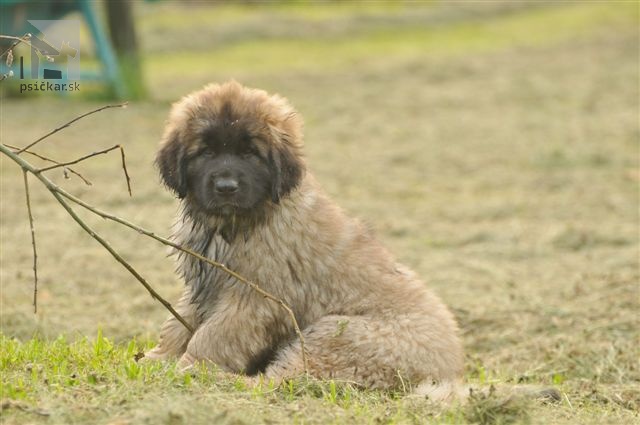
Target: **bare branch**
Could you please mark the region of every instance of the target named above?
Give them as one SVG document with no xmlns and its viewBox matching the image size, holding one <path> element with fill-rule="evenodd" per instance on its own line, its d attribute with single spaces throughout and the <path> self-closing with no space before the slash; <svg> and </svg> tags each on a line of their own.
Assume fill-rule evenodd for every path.
<svg viewBox="0 0 640 425">
<path fill-rule="evenodd" d="M 29 150 L 25 150 L 24 152 L 36 157 L 42 160 L 52 163 L 57 164 L 62 164 L 57 161 L 36 152 Z M 65 166 L 65 169 L 78 177 L 88 186 L 92 186 L 91 182 L 78 172 L 71 168 Z M 16 151 L 21 150 L 18 147 L 5 143 L 5 147 L 6 146 Z"/>
<path fill-rule="evenodd" d="M 73 165 L 93 157 L 104 154 L 108 153 L 114 150 L 119 149 L 121 154 L 122 166 L 126 180 L 129 196 L 132 196 L 129 173 L 127 172 L 124 148 L 118 144 L 106 149 L 88 154 L 74 160 L 67 162 L 62 163 L 58 162 L 54 165 L 47 167 L 39 169 L 39 172 L 43 172 L 62 167 L 66 168 L 69 165 Z"/>
<path fill-rule="evenodd" d="M 152 232 L 121 218 L 94 207 L 64 190 L 40 173 L 26 161 L 9 151 L 12 155 L 8 155 L 23 168 L 33 173 L 47 188 L 69 213 L 92 237 L 96 238 L 95 233 L 81 220 L 64 200 L 62 196 L 103 218 L 116 222 L 132 229 L 163 244 L 174 248 L 222 270 L 240 282 L 250 287 L 264 297 L 281 306 L 290 317 L 296 334 L 300 342 L 304 369 L 308 371 L 308 363 L 304 337 L 293 311 L 285 302 L 266 291 L 256 284 L 223 265 L 187 248 L 181 246 Z M 188 326 L 177 312 L 172 311 L 170 304 L 163 300 L 138 274 L 123 260 L 118 260 L 117 253 L 103 240 L 105 244 L 96 239 L 141 282 L 154 297 L 159 299 L 186 328 L 193 332 L 192 328 Z M 0 143 L 0 152 L 5 153 L 6 149 Z"/>
<path fill-rule="evenodd" d="M 30 227 L 32 247 L 33 249 L 33 263 L 34 281 L 33 300 L 34 314 L 37 313 L 37 300 L 38 284 L 37 261 L 37 249 L 36 244 L 34 223 L 30 199 L 30 194 L 28 180 L 27 171 L 23 169 L 23 176 L 26 198 L 26 202 L 27 208 Z"/>
<path fill-rule="evenodd" d="M 75 221 L 93 238 L 97 241 L 121 264 L 144 286 L 154 299 L 156 299 L 181 323 L 191 332 L 194 331 L 193 327 L 178 313 L 173 308 L 170 303 L 160 296 L 136 270 L 113 249 L 109 243 L 98 234 L 79 217 L 64 198 L 58 193 L 61 189 L 50 180 L 43 175 L 34 167 L 4 145 L 0 143 L 0 151 L 19 164 L 25 173 L 28 171 L 38 178 Z"/>
<path fill-rule="evenodd" d="M 108 242 L 99 235 L 79 217 L 67 201 L 68 200 L 80 206 L 103 218 L 113 221 L 130 228 L 165 245 L 170 246 L 224 271 L 238 281 L 248 286 L 267 299 L 277 304 L 286 311 L 291 319 L 295 332 L 300 342 L 302 358 L 305 371 L 309 371 L 304 337 L 292 309 L 282 300 L 269 293 L 253 282 L 245 278 L 222 264 L 212 260 L 196 252 L 175 243 L 154 233 L 121 218 L 98 209 L 65 191 L 41 173 L 44 171 L 73 164 L 89 158 L 114 149 L 120 146 L 123 169 L 131 195 L 130 180 L 127 170 L 124 151 L 121 146 L 117 145 L 107 150 L 88 155 L 73 161 L 41 169 L 37 169 L 18 155 L 55 133 L 69 126 L 80 119 L 92 114 L 109 108 L 124 107 L 127 103 L 115 105 L 108 105 L 84 114 L 72 120 L 23 148 L 15 152 L 10 149 L 5 144 L 0 144 L 0 151 L 6 155 L 20 166 L 25 174 L 29 172 L 36 176 L 76 222 L 91 236 L 95 239 L 145 287 L 152 297 L 160 301 L 171 314 L 193 334 L 194 330 L 170 304 L 160 296 L 136 270 L 113 249 Z"/>
<path fill-rule="evenodd" d="M 48 133 L 25 147 L 22 148 L 15 153 L 19 154 L 34 146 L 47 138 L 63 129 L 68 127 L 77 121 L 85 117 L 104 110 L 111 108 L 122 108 L 127 106 L 129 102 L 124 102 L 126 103 L 111 105 L 107 105 L 81 115 L 77 117 L 57 128 Z"/>
</svg>

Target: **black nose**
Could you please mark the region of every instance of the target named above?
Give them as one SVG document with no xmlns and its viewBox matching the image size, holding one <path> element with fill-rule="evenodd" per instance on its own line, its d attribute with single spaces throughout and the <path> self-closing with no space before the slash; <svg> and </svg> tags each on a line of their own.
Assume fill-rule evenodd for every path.
<svg viewBox="0 0 640 425">
<path fill-rule="evenodd" d="M 222 194 L 232 194 L 238 191 L 239 187 L 238 181 L 232 178 L 219 178 L 214 183 L 214 188 L 217 193 Z"/>
</svg>

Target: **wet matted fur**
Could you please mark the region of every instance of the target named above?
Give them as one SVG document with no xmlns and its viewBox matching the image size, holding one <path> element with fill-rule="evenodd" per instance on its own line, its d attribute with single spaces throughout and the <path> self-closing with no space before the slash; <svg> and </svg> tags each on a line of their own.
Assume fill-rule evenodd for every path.
<svg viewBox="0 0 640 425">
<path fill-rule="evenodd" d="M 300 117 L 284 98 L 232 82 L 210 85 L 183 98 L 173 106 L 156 161 L 165 184 L 181 198 L 182 206 L 173 241 L 230 267 L 288 304 L 293 310 L 306 340 L 310 373 L 317 377 L 353 381 L 369 388 L 392 388 L 409 383 L 424 386 L 435 394 L 453 392 L 462 371 L 462 351 L 455 320 L 445 305 L 409 269 L 397 263 L 364 225 L 348 216 L 326 196 L 310 173 L 302 156 L 302 123 Z M 304 373 L 300 348 L 291 320 L 285 310 L 225 273 L 182 253 L 178 253 L 178 269 L 187 286 L 176 308 L 196 330 L 193 335 L 171 316 L 163 325 L 159 345 L 145 355 L 149 358 L 178 358 L 181 368 L 200 360 L 212 361 L 226 371 L 252 375 L 260 372 L 277 380 Z"/>
</svg>

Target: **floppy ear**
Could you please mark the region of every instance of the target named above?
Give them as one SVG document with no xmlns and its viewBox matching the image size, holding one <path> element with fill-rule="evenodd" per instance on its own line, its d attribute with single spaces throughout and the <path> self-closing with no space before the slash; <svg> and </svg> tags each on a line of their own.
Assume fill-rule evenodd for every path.
<svg viewBox="0 0 640 425">
<path fill-rule="evenodd" d="M 279 139 L 274 141 L 274 146 L 269 153 L 269 161 L 272 177 L 272 184 L 271 193 L 273 202 L 278 203 L 281 198 L 291 192 L 301 181 L 305 167 L 297 151 L 297 148 L 291 143 L 289 135 L 285 133 L 272 131 L 275 137 Z"/>
<path fill-rule="evenodd" d="M 178 131 L 174 131 L 168 135 L 165 142 L 157 154 L 155 163 L 158 168 L 164 184 L 170 189 L 177 194 L 180 199 L 184 198 L 187 193 L 187 184 L 186 167 L 187 163 L 185 155 L 185 150 L 183 144 L 179 141 Z"/>
</svg>

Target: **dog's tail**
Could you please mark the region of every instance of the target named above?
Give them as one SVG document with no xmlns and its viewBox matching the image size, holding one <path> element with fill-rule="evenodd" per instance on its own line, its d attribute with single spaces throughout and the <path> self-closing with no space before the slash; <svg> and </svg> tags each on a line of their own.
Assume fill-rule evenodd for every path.
<svg viewBox="0 0 640 425">
<path fill-rule="evenodd" d="M 499 397 L 543 400 L 550 402 L 557 402 L 562 399 L 562 395 L 558 390 L 554 388 L 531 385 L 516 385 L 502 384 L 497 386 L 492 385 L 488 388 L 481 388 L 465 385 L 457 381 L 444 381 L 442 382 L 424 382 L 418 385 L 413 391 L 413 395 L 423 397 L 435 403 L 442 403 L 446 404 L 457 403 L 464 404 L 468 402 L 470 398 L 477 397 L 489 397 L 495 395 Z"/>
<path fill-rule="evenodd" d="M 468 395 L 468 389 L 461 383 L 457 381 L 447 381 L 437 382 L 424 382 L 418 385 L 413 391 L 413 395 L 419 396 L 427 399 L 435 403 L 450 403 L 464 401 Z"/>
</svg>

